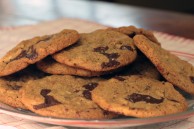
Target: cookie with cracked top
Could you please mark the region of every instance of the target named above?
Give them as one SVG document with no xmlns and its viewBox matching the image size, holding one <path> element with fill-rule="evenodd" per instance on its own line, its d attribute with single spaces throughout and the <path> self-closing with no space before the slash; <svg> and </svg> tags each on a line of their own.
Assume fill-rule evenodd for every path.
<svg viewBox="0 0 194 129">
<path fill-rule="evenodd" d="M 128 116 L 141 117 L 139 118 L 148 117 L 152 117 L 166 115 L 181 112 L 187 109 L 187 103 L 185 99 L 179 92 L 175 90 L 172 84 L 167 82 L 161 82 L 157 80 L 149 78 L 148 78 L 141 76 L 134 75 L 130 76 L 121 76 L 99 83 L 98 87 L 95 88 L 92 92 L 92 100 L 95 102 L 102 108 L 109 111 L 121 114 Z"/>
<path fill-rule="evenodd" d="M 78 43 L 71 47 L 63 50 L 60 52 L 53 55 L 53 58 L 59 62 L 66 65 L 79 68 L 86 69 L 92 71 L 97 71 L 97 72 L 114 70 L 126 65 L 129 64 L 135 60 L 137 53 L 135 49 L 135 47 L 133 43 L 133 39 L 119 32 L 110 30 L 98 30 L 91 33 L 89 33 L 81 34 L 81 37 Z"/>
<path fill-rule="evenodd" d="M 139 49 L 141 51 L 145 54 L 156 67 L 158 70 L 166 80 L 173 84 L 173 85 L 178 87 L 188 93 L 193 94 L 194 94 L 194 68 L 192 65 L 185 61 L 172 54 L 168 51 L 162 48 L 154 43 L 144 36 L 142 35 L 136 35 L 134 38 L 135 44 Z"/>
<path fill-rule="evenodd" d="M 151 31 L 143 29 L 144 28 L 139 28 L 141 29 L 134 27 L 136 26 L 122 26 L 124 27 L 112 28 L 108 28 L 108 30 L 112 30 L 120 32 L 125 34 L 132 38 L 136 35 L 139 34 L 141 34 L 145 36 L 152 41 L 159 45 L 160 45 L 160 43 Z"/>
<path fill-rule="evenodd" d="M 48 35 L 39 37 L 35 37 L 31 39 L 22 41 L 15 47 L 7 53 L 4 57 L 0 59 L 0 76 L 4 76 L 9 75 L 23 69 L 28 66 L 28 65 L 33 64 L 38 61 L 49 55 L 50 55 L 64 48 L 73 44 L 79 39 L 79 35 L 77 31 L 73 30 L 64 30 L 60 32 L 52 35 Z"/>
<path fill-rule="evenodd" d="M 0 80 L 0 101 L 8 105 L 19 108 L 26 109 L 26 108 L 21 101 L 21 96 L 20 92 L 24 85 L 26 83 L 31 80 L 34 80 L 42 78 L 46 76 L 46 74 L 38 70 L 37 70 L 35 66 L 30 66 L 18 72 L 8 76 L 1 77 Z"/>
<path fill-rule="evenodd" d="M 106 73 L 107 72 L 96 72 L 83 69 L 73 67 L 63 64 L 62 64 L 58 62 L 53 59 L 51 58 L 53 57 L 48 57 L 36 63 L 37 68 L 44 72 L 52 74 L 67 75 L 75 75 L 89 77 L 95 76 L 99 76 Z"/>
<path fill-rule="evenodd" d="M 32 111 L 38 114 L 45 116 L 55 117 L 62 118 L 88 119 L 104 119 L 116 117 L 117 115 L 113 113 L 108 112 L 102 109 L 96 104 L 91 100 L 91 91 L 97 87 L 98 83 L 101 79 L 95 78 L 91 79 L 93 78 L 86 79 L 68 75 L 51 75 L 53 76 L 46 77 L 42 79 L 32 81 L 26 84 L 24 89 L 22 89 L 22 101 L 27 108 Z"/>
</svg>

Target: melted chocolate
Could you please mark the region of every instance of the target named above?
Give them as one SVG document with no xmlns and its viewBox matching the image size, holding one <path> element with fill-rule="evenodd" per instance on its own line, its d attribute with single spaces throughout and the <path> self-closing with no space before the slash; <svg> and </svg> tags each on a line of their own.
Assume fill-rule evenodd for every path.
<svg viewBox="0 0 194 129">
<path fill-rule="evenodd" d="M 194 82 L 194 76 L 190 76 L 190 79 L 193 84 Z"/>
<path fill-rule="evenodd" d="M 91 100 L 91 94 L 90 90 L 84 90 L 83 92 L 83 96 L 87 99 Z"/>
<path fill-rule="evenodd" d="M 104 62 L 101 64 L 102 68 L 104 68 L 116 66 L 120 64 L 121 63 L 115 60 L 119 57 L 119 54 L 117 53 L 112 53 L 110 54 L 105 52 L 109 49 L 108 46 L 104 46 L 106 47 L 100 47 L 94 48 L 94 52 L 98 52 L 106 56 L 109 60 L 109 62 Z"/>
<path fill-rule="evenodd" d="M 36 59 L 38 57 L 38 53 L 37 55 L 35 48 L 34 50 L 34 46 L 32 46 L 27 49 L 29 50 L 24 50 L 17 56 L 13 59 L 10 60 L 10 62 L 16 60 L 21 59 L 19 58 L 24 58 L 25 57 L 31 60 Z"/>
<path fill-rule="evenodd" d="M 91 91 L 95 88 L 97 87 L 98 83 L 89 83 L 83 86 L 83 87 L 88 90 Z"/>
<path fill-rule="evenodd" d="M 83 96 L 87 99 L 91 100 L 91 92 L 89 91 L 91 91 L 97 87 L 98 83 L 94 83 L 93 82 L 89 83 L 83 86 L 86 90 L 83 91 Z"/>
<path fill-rule="evenodd" d="M 131 46 L 123 45 L 119 48 L 122 50 L 126 50 L 133 51 L 133 48 Z"/>
<path fill-rule="evenodd" d="M 104 46 L 106 47 L 100 47 L 94 48 L 94 51 L 97 52 L 101 53 L 105 53 L 105 51 L 107 51 L 109 49 L 108 46 Z"/>
<path fill-rule="evenodd" d="M 59 104 L 62 104 L 53 97 L 49 95 L 48 94 L 52 91 L 49 89 L 42 89 L 40 94 L 44 97 L 44 103 L 36 105 L 33 106 L 34 109 L 38 110 L 44 108 L 45 108 Z"/>
<path fill-rule="evenodd" d="M 146 103 L 157 104 L 162 103 L 164 100 L 164 98 L 158 99 L 151 97 L 153 96 L 139 94 L 137 93 L 133 93 L 133 94 L 126 96 L 128 97 L 124 99 L 131 101 L 130 102 L 134 103 L 142 101 L 145 101 Z"/>
<path fill-rule="evenodd" d="M 105 55 L 109 60 L 109 62 L 104 62 L 101 64 L 102 68 L 113 67 L 113 66 L 117 66 L 121 63 L 115 60 L 119 57 L 119 54 L 117 53 L 113 53 L 109 54 L 107 53 L 102 54 Z"/>
<path fill-rule="evenodd" d="M 114 79 L 116 79 L 120 81 L 122 81 L 126 80 L 126 79 L 119 76 L 115 76 Z"/>
<path fill-rule="evenodd" d="M 31 46 L 28 50 L 26 56 L 25 57 L 31 60 L 35 59 L 39 56 L 38 55 L 36 52 L 36 48 L 35 50 L 33 46 Z"/>
</svg>

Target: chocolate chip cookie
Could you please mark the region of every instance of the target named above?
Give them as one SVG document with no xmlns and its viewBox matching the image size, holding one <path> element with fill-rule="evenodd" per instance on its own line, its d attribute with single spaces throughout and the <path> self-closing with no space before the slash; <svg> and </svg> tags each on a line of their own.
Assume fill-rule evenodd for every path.
<svg viewBox="0 0 194 129">
<path fill-rule="evenodd" d="M 77 31 L 73 30 L 64 30 L 56 34 L 37 37 L 27 40 L 25 40 L 21 42 L 15 47 L 11 50 L 1 59 L 0 60 L 0 76 L 4 76 L 9 75 L 27 67 L 29 64 L 33 64 L 38 61 L 42 59 L 48 55 L 52 54 L 70 45 L 75 43 L 79 38 L 79 35 Z"/>
<path fill-rule="evenodd" d="M 194 94 L 194 68 L 192 65 L 185 61 L 180 59 L 176 56 L 172 54 L 166 50 L 157 45 L 144 36 L 142 35 L 136 35 L 134 38 L 135 44 L 151 61 L 156 67 L 166 80 L 172 83 L 173 85 L 178 87 L 188 93 L 193 94 Z"/>
<path fill-rule="evenodd" d="M 29 66 L 21 71 L 11 75 L 2 77 L 0 79 L 0 101 L 4 103 L 14 107 L 21 108 L 25 109 L 26 108 L 21 101 L 21 96 L 20 91 L 24 85 L 26 83 L 31 80 L 33 80 L 41 78 L 45 76 L 46 76 L 46 74 L 38 70 L 37 70 L 35 66 Z"/>
<path fill-rule="evenodd" d="M 148 78 L 141 76 L 134 75 L 130 76 L 121 76 L 118 78 L 113 78 L 107 81 L 101 82 L 92 92 L 92 100 L 95 102 L 102 108 L 109 111 L 114 112 L 128 116 L 141 117 L 151 117 L 164 115 L 171 114 L 179 112 L 181 112 L 187 109 L 187 105 L 186 101 L 182 95 L 177 91 L 174 89 L 173 85 L 167 82 L 160 82 L 160 81 L 149 78 Z"/>
<path fill-rule="evenodd" d="M 113 28 L 108 28 L 108 30 L 112 30 L 120 32 L 125 34 L 132 38 L 136 35 L 139 34 L 141 34 L 145 36 L 152 41 L 157 44 L 160 45 L 160 43 L 156 38 L 152 32 L 144 29 L 142 28 L 139 29 L 134 26 L 123 26 L 125 27 Z"/>
<path fill-rule="evenodd" d="M 81 37 L 78 43 L 73 46 L 53 55 L 53 58 L 59 62 L 66 65 L 79 68 L 86 69 L 92 71 L 107 71 L 114 70 L 121 67 L 126 65 L 129 64 L 135 60 L 137 53 L 135 49 L 135 47 L 133 43 L 133 39 L 119 32 L 114 31 L 110 30 L 98 30 L 91 33 L 89 33 L 81 34 Z"/>
<path fill-rule="evenodd" d="M 155 66 L 144 56 L 138 56 L 138 58 L 131 64 L 125 67 L 118 75 L 123 76 L 138 75 L 140 75 L 151 78 L 158 80 L 160 80 L 161 76 L 159 72 Z"/>
<path fill-rule="evenodd" d="M 78 68 L 76 68 L 63 64 L 62 64 L 58 62 L 53 59 L 51 58 L 53 57 L 48 57 L 36 63 L 37 67 L 41 70 L 47 73 L 54 74 L 69 75 L 75 75 L 88 77 L 97 76 L 104 74 L 106 73 L 104 72 L 96 72 L 82 69 Z"/>
<path fill-rule="evenodd" d="M 66 75 L 51 75 L 53 76 L 45 77 L 45 78 L 29 82 L 25 85 L 25 87 L 22 91 L 22 101 L 27 108 L 32 111 L 36 113 L 44 116 L 48 116 L 62 118 L 88 119 L 100 119 L 111 118 L 117 116 L 113 113 L 108 112 L 104 110 L 103 110 L 91 100 L 91 91 L 97 87 L 98 83 L 101 79 L 95 78 L 97 79 L 87 79 Z"/>
</svg>

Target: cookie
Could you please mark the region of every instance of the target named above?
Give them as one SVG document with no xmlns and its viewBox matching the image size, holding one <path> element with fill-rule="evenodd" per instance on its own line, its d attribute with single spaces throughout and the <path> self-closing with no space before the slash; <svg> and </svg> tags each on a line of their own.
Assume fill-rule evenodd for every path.
<svg viewBox="0 0 194 129">
<path fill-rule="evenodd" d="M 118 75 L 123 76 L 137 75 L 141 75 L 147 77 L 158 80 L 160 80 L 161 76 L 161 75 L 157 69 L 146 57 L 142 56 L 140 57 L 139 57 L 131 64 L 125 67 Z"/>
<path fill-rule="evenodd" d="M 160 45 L 160 43 L 151 31 L 146 30 L 142 28 L 139 29 L 134 26 L 123 26 L 125 27 L 113 28 L 108 28 L 108 30 L 112 30 L 120 32 L 125 34 L 132 38 L 136 35 L 139 34 L 141 34 L 145 36 L 151 40 L 152 41 L 159 45 Z"/>
<path fill-rule="evenodd" d="M 55 60 L 51 58 L 53 57 L 48 57 L 36 63 L 37 67 L 44 72 L 52 74 L 70 75 L 75 75 L 88 77 L 97 76 L 104 74 L 106 73 L 104 72 L 96 72 L 82 69 L 78 68 L 76 68 L 69 66 L 60 63 L 55 61 Z"/>
<path fill-rule="evenodd" d="M 99 71 L 97 72 L 114 70 L 126 65 L 129 64 L 135 60 L 137 53 L 132 39 L 124 34 L 123 34 L 119 32 L 108 30 L 98 30 L 91 33 L 83 34 L 81 34 L 81 38 L 77 44 L 60 52 L 53 55 L 53 58 L 59 62 L 66 65 L 79 68 L 86 69 L 92 71 Z"/>
<path fill-rule="evenodd" d="M 97 85 L 98 87 L 98 82 L 102 79 L 87 79 L 66 75 L 51 75 L 53 76 L 46 77 L 42 79 L 37 80 L 28 82 L 25 86 L 25 89 L 22 90 L 22 101 L 28 109 L 38 114 L 45 116 L 63 118 L 86 119 L 102 119 L 111 118 L 116 116 L 118 116 L 113 113 L 110 113 L 104 110 L 103 110 L 91 100 L 91 92 Z"/>
<path fill-rule="evenodd" d="M 21 96 L 20 91 L 24 85 L 26 83 L 31 80 L 33 80 L 41 78 L 47 75 L 40 71 L 39 71 L 33 66 L 29 66 L 23 70 L 12 75 L 6 76 L 0 78 L 0 101 L 8 105 L 19 108 L 26 109 L 26 108 L 21 101 Z"/>
<path fill-rule="evenodd" d="M 161 82 L 157 80 L 152 79 L 141 76 L 134 75 L 132 76 L 122 76 L 115 78 L 110 79 L 110 80 L 99 83 L 98 87 L 95 88 L 92 92 L 92 100 L 95 102 L 102 108 L 109 111 L 121 114 L 128 116 L 141 117 L 139 118 L 148 117 L 152 117 L 159 116 L 176 113 L 181 112 L 187 109 L 187 104 L 185 99 L 179 92 L 174 89 L 173 85 L 167 82 Z"/>
<path fill-rule="evenodd" d="M 9 75 L 27 67 L 29 64 L 33 64 L 38 61 L 42 59 L 48 55 L 52 54 L 70 45 L 75 43 L 79 38 L 79 35 L 77 31 L 73 30 L 64 30 L 56 34 L 37 37 L 27 40 L 25 40 L 21 42 L 15 47 L 11 50 L 1 59 L 0 60 L 0 76 L 4 76 Z"/>
<path fill-rule="evenodd" d="M 144 36 L 142 35 L 138 35 L 134 37 L 135 44 L 151 61 L 156 67 L 161 74 L 162 74 L 164 78 L 175 86 L 176 86 L 188 93 L 193 94 L 194 94 L 194 68 L 192 65 L 185 61 L 180 59 L 176 56 L 172 54 L 166 50 L 160 47 L 154 43 Z"/>
</svg>

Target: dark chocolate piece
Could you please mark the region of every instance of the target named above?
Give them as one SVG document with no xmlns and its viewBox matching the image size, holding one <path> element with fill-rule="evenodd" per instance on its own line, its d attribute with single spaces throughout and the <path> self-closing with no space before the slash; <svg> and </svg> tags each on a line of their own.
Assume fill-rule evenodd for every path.
<svg viewBox="0 0 194 129">
<path fill-rule="evenodd" d="M 109 49 L 108 46 L 104 46 L 106 47 L 100 47 L 94 48 L 94 51 L 97 52 L 101 53 L 105 53 L 105 51 L 107 51 Z"/>
<path fill-rule="evenodd" d="M 33 106 L 34 109 L 37 110 L 44 108 L 45 108 L 56 105 L 61 104 L 60 102 L 55 99 L 55 98 L 49 95 L 48 94 L 52 91 L 49 89 L 42 89 L 40 93 L 44 98 L 44 103 L 36 105 Z"/>
<path fill-rule="evenodd" d="M 157 104 L 162 103 L 164 100 L 163 96 L 161 99 L 158 99 L 151 97 L 153 96 L 139 94 L 137 93 L 133 93 L 133 94 L 126 96 L 128 97 L 124 99 L 131 101 L 130 102 L 134 103 L 142 101 L 145 101 L 146 103 Z"/>
<path fill-rule="evenodd" d="M 91 94 L 90 90 L 84 90 L 83 92 L 83 96 L 87 99 L 91 100 Z"/>
<path fill-rule="evenodd" d="M 83 86 L 84 88 L 90 91 L 94 90 L 93 89 L 97 87 L 98 83 L 91 83 L 93 82 L 89 83 Z"/>
</svg>

